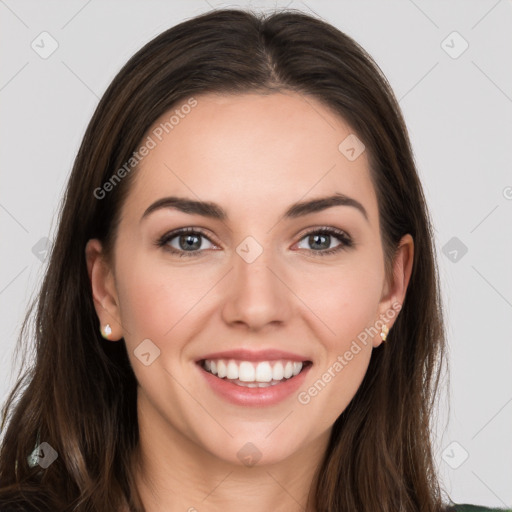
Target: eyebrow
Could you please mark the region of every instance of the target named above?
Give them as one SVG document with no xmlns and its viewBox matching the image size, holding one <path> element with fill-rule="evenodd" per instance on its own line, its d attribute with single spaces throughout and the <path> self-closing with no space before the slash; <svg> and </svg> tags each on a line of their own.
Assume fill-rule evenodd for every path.
<svg viewBox="0 0 512 512">
<path fill-rule="evenodd" d="M 228 219 L 228 215 L 224 209 L 214 202 L 200 201 L 174 196 L 162 198 L 154 202 L 146 209 L 141 218 L 141 221 L 153 212 L 158 210 L 171 208 L 192 215 L 199 215 L 218 220 L 224 221 Z M 289 219 L 295 218 L 322 211 L 329 208 L 337 206 L 348 206 L 353 207 L 359 211 L 368 222 L 368 215 L 366 210 L 360 202 L 339 192 L 334 195 L 318 198 L 312 200 L 294 203 L 285 212 L 282 218 Z"/>
</svg>

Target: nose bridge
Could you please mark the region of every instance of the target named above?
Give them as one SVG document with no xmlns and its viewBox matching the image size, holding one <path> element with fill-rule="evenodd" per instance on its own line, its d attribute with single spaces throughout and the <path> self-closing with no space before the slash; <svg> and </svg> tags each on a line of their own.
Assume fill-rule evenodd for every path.
<svg viewBox="0 0 512 512">
<path fill-rule="evenodd" d="M 260 328 L 269 323 L 282 322 L 286 320 L 290 307 L 287 287 L 278 279 L 280 265 L 276 253 L 269 245 L 269 238 L 266 238 L 267 246 L 265 246 L 253 237 L 248 236 L 239 243 L 233 256 L 233 270 L 230 282 L 230 288 L 224 308 L 224 317 L 227 322 L 242 322 L 253 328 Z"/>
</svg>

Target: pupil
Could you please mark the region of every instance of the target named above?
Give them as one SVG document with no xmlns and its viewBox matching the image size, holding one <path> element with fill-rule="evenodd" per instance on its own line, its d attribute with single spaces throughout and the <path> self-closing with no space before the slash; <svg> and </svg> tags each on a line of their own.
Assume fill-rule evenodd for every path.
<svg viewBox="0 0 512 512">
<path fill-rule="evenodd" d="M 323 238 L 326 242 L 327 240 L 327 244 L 324 244 L 324 247 L 319 247 L 322 248 L 329 248 L 330 243 L 328 241 L 329 235 L 319 234 L 315 235 L 312 235 L 310 238 L 310 242 L 312 241 L 313 246 L 316 242 L 317 244 L 318 239 Z"/>
<path fill-rule="evenodd" d="M 201 244 L 200 245 L 199 237 L 196 235 L 182 235 L 180 241 L 184 241 L 184 245 L 186 250 L 191 249 L 197 249 L 199 248 Z M 192 241 L 194 238 L 197 242 Z"/>
</svg>

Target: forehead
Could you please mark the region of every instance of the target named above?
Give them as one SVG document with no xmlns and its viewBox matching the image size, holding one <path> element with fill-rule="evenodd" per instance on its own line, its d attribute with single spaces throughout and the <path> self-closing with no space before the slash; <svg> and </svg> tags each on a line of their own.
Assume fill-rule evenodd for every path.
<svg viewBox="0 0 512 512">
<path fill-rule="evenodd" d="M 140 208 L 146 207 L 149 202 L 165 195 L 181 195 L 209 200 L 224 204 L 228 213 L 230 208 L 255 206 L 293 203 L 301 199 L 340 192 L 362 201 L 372 217 L 376 201 L 370 177 L 366 152 L 351 162 L 338 147 L 354 131 L 344 120 L 316 99 L 296 93 L 259 94 L 253 93 L 235 95 L 210 94 L 195 96 L 193 103 L 188 99 L 176 105 L 157 120 L 145 136 L 152 139 L 154 146 L 139 164 L 128 200 L 141 203 Z M 196 103 L 192 108 L 183 106 Z"/>
</svg>

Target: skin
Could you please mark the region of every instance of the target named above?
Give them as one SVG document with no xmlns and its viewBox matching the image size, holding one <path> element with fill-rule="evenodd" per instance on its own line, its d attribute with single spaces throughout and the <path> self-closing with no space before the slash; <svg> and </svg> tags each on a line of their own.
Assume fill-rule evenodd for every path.
<svg viewBox="0 0 512 512">
<path fill-rule="evenodd" d="M 199 104 L 142 160 L 123 209 L 112 263 L 105 260 L 99 240 L 89 240 L 85 251 L 99 323 L 112 325 L 111 342 L 124 338 L 139 386 L 138 405 L 140 444 L 137 484 L 147 511 L 304 511 L 315 470 L 325 451 L 332 425 L 356 393 L 368 367 L 371 353 L 383 341 L 377 333 L 350 361 L 308 404 L 299 403 L 296 392 L 278 405 L 252 408 L 230 404 L 215 394 L 200 376 L 195 361 L 207 353 L 238 348 L 277 348 L 306 356 L 314 363 L 300 392 L 308 389 L 346 352 L 359 334 L 404 300 L 412 268 L 413 241 L 409 234 L 402 239 L 393 265 L 393 276 L 386 279 L 375 190 L 370 178 L 366 151 L 350 162 L 337 147 L 353 131 L 347 123 L 313 98 L 291 93 L 195 96 Z M 141 220 L 144 211 L 156 200 L 171 195 L 218 203 L 229 215 L 222 221 L 185 213 L 169 208 L 157 210 Z M 154 244 L 163 234 L 182 227 L 203 228 L 207 234 L 195 256 L 181 258 Z M 353 206 L 337 206 L 294 219 L 280 219 L 291 203 L 331 195 L 336 191 L 359 201 L 367 211 L 368 220 Z M 313 228 L 335 227 L 349 234 L 355 245 L 322 257 L 318 252 L 342 243 L 333 236 L 318 248 L 305 234 Z M 235 250 L 247 236 L 252 236 L 264 250 L 256 260 L 248 264 Z M 138 345 L 148 337 L 162 351 L 148 367 L 133 354 Z M 259 462 L 252 468 L 243 464 L 236 453 L 249 441 L 262 453 Z M 177 236 L 170 244 L 185 251 Z M 396 315 L 386 323 L 391 330 Z M 170 117 L 166 113 L 154 126 Z"/>
</svg>

